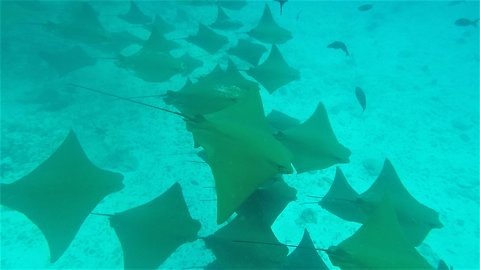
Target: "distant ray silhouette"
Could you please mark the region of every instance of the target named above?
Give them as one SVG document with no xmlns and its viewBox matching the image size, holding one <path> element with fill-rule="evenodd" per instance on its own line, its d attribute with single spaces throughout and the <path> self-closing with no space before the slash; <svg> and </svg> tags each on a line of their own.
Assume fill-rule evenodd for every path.
<svg viewBox="0 0 480 270">
<path fill-rule="evenodd" d="M 172 76 L 183 73 L 184 69 L 182 61 L 179 59 L 174 57 L 168 53 L 152 51 L 148 49 L 143 49 L 129 56 L 120 56 L 118 62 L 117 62 L 119 66 L 133 71 L 136 76 L 147 82 L 161 82 L 169 80 Z"/>
<path fill-rule="evenodd" d="M 308 233 L 307 229 L 304 229 L 304 233 L 301 241 L 296 249 L 289 255 L 288 255 L 286 263 L 280 269 L 297 269 L 295 270 L 304 269 L 309 269 L 328 270 L 328 268 L 316 250 L 309 233 Z"/>
<path fill-rule="evenodd" d="M 50 21 L 47 24 L 47 28 L 52 31 L 65 38 L 90 44 L 94 44 L 96 45 L 100 43 L 107 42 L 110 36 L 101 23 L 96 12 L 88 2 L 82 2 L 80 3 L 72 3 L 72 9 L 64 14 L 64 15 L 59 23 Z"/>
<path fill-rule="evenodd" d="M 151 22 L 151 18 L 143 13 L 138 6 L 134 1 L 130 1 L 130 7 L 128 12 L 124 14 L 118 15 L 118 17 L 132 24 L 146 24 Z"/>
<path fill-rule="evenodd" d="M 141 45 L 145 42 L 144 40 L 136 36 L 125 30 L 122 31 L 110 33 L 106 43 L 98 44 L 98 48 L 103 51 L 111 53 L 117 53 L 129 46 L 135 44 Z"/>
<path fill-rule="evenodd" d="M 157 15 L 156 15 L 154 20 L 153 23 L 149 24 L 145 24 L 144 26 L 147 30 L 151 30 L 152 28 L 156 28 L 156 30 L 163 34 L 165 34 L 171 32 L 175 30 L 175 26 L 170 23 L 169 23 L 162 18 L 161 16 Z"/>
<path fill-rule="evenodd" d="M 275 44 L 279 44 L 284 43 L 292 38 L 292 34 L 287 30 L 278 25 L 273 18 L 271 11 L 267 4 L 265 4 L 264 12 L 257 26 L 252 29 L 248 34 L 254 38 L 262 42 L 266 43 Z"/>
<path fill-rule="evenodd" d="M 208 52 L 212 54 L 216 53 L 219 50 L 228 43 L 228 38 L 215 32 L 208 27 L 200 23 L 197 34 L 188 37 L 186 40 L 198 46 Z"/>
<path fill-rule="evenodd" d="M 258 65 L 258 63 L 263 54 L 268 50 L 263 46 L 259 44 L 251 42 L 245 39 L 239 39 L 237 45 L 234 47 L 228 50 L 228 53 L 236 56 L 246 61 L 254 66 Z"/>
<path fill-rule="evenodd" d="M 12 184 L 0 184 L 0 200 L 1 204 L 23 213 L 39 228 L 47 240 L 50 251 L 50 259 L 52 263 L 58 260 L 69 246 L 84 221 L 101 200 L 108 195 L 122 189 L 123 187 L 121 174 L 101 169 L 94 165 L 87 157 L 73 131 L 70 131 L 69 135 L 52 155 L 31 172 Z"/>
<path fill-rule="evenodd" d="M 43 52 L 39 52 L 40 57 L 47 62 L 49 66 L 53 68 L 60 76 L 64 76 L 75 70 L 91 65 L 96 64 L 96 59 L 87 54 L 80 46 L 75 46 L 66 50 L 53 52 L 47 51 Z"/>
<path fill-rule="evenodd" d="M 180 57 L 180 59 L 183 63 L 184 70 L 183 75 L 186 76 L 190 75 L 193 71 L 200 67 L 202 67 L 204 63 L 201 61 L 191 56 L 187 52 Z"/>
<path fill-rule="evenodd" d="M 167 53 L 172 50 L 179 48 L 180 48 L 180 46 L 177 42 L 170 40 L 166 39 L 165 37 L 161 32 L 156 26 L 153 26 L 150 35 L 148 39 L 144 44 L 142 50 L 149 50 L 155 52 L 162 52 Z"/>
<path fill-rule="evenodd" d="M 220 6 L 218 6 L 217 11 L 217 17 L 215 21 L 209 26 L 216 29 L 225 30 L 234 30 L 242 27 L 243 25 L 241 22 L 232 20 L 225 12 Z"/>
<path fill-rule="evenodd" d="M 287 64 L 276 45 L 272 45 L 270 53 L 268 57 L 264 62 L 259 65 L 248 70 L 247 74 L 255 78 L 258 82 L 264 86 L 266 90 L 272 93 L 279 88 L 291 82 L 300 78 L 299 72 L 295 69 Z"/>
</svg>

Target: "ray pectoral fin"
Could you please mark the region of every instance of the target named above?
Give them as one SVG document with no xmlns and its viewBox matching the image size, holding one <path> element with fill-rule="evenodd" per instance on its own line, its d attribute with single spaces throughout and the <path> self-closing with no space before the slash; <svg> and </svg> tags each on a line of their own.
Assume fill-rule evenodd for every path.
<svg viewBox="0 0 480 270">
<path fill-rule="evenodd" d="M 329 190 L 319 203 L 320 205 L 328 211 L 346 220 L 358 222 L 362 222 L 366 219 L 366 215 L 361 207 L 359 206 L 358 199 L 359 194 L 351 187 L 341 170 L 337 168 L 334 180 Z"/>
<path fill-rule="evenodd" d="M 217 33 L 208 27 L 202 24 L 199 24 L 199 28 L 197 34 L 189 37 L 186 40 L 198 46 L 208 52 L 212 54 L 216 53 L 221 48 L 228 43 L 228 38 L 225 36 Z"/>
<path fill-rule="evenodd" d="M 258 40 L 262 42 L 273 44 L 279 44 L 284 43 L 292 38 L 291 32 L 278 25 L 275 21 L 273 17 L 270 9 L 266 3 L 265 5 L 264 11 L 256 27 L 253 28 L 249 33 L 249 35 Z"/>
<path fill-rule="evenodd" d="M 132 24 L 145 24 L 151 22 L 151 18 L 143 13 L 138 6 L 134 1 L 130 1 L 130 7 L 127 13 L 119 15 L 117 16 L 120 18 Z"/>
<path fill-rule="evenodd" d="M 284 130 L 278 138 L 293 154 L 293 164 L 298 173 L 314 170 L 323 169 L 338 163 L 348 163 L 351 151 L 338 142 L 329 121 L 326 110 L 323 104 L 319 103 L 316 110 L 308 120 L 297 126 Z"/>
<path fill-rule="evenodd" d="M 387 195 L 381 201 L 363 226 L 353 235 L 335 247 L 329 248 L 328 254 L 333 264 L 344 269 L 348 268 L 379 269 L 433 269 L 406 238 L 398 221 L 393 204 Z"/>
<path fill-rule="evenodd" d="M 397 211 L 399 221 L 404 231 L 406 238 L 415 246 L 420 245 L 431 229 L 442 227 L 438 213 L 434 210 L 424 205 L 418 201 L 410 194 L 401 181 L 390 161 L 386 158 L 384 165 L 380 174 L 376 180 L 369 189 L 360 195 L 363 200 L 375 204 L 386 194 L 389 196 Z"/>
<path fill-rule="evenodd" d="M 300 243 L 296 249 L 287 257 L 287 261 L 282 269 L 323 269 L 327 270 L 328 268 L 325 263 L 319 255 L 307 230 L 308 229 L 304 229 L 304 234 Z"/>
<path fill-rule="evenodd" d="M 89 214 L 102 199 L 111 193 L 121 190 L 123 187 L 121 174 L 108 171 L 98 168 L 90 162 L 81 147 L 75 134 L 71 131 L 59 148 L 45 161 L 30 173 L 12 184 L 4 184 L 0 186 L 1 198 L 1 204 L 23 213 L 42 231 L 49 245 L 51 257 L 51 262 L 55 262 L 64 252 L 70 244 L 85 219 Z"/>
<path fill-rule="evenodd" d="M 182 191 L 180 184 L 176 183 L 165 192 L 153 200 L 137 207 L 125 211 L 114 215 L 110 218 L 110 224 L 114 229 L 121 243 L 124 257 L 124 269 L 156 269 L 180 246 L 185 243 L 195 241 L 201 226 L 199 222 L 190 216 Z"/>
<path fill-rule="evenodd" d="M 276 45 L 272 45 L 270 53 L 267 59 L 261 64 L 248 70 L 247 73 L 254 78 L 261 84 L 262 84 L 269 93 L 272 93 L 279 88 L 291 82 L 300 78 L 300 74 L 299 71 L 290 66 L 285 60 L 281 53 Z"/>
<path fill-rule="evenodd" d="M 217 256 L 218 264 L 227 269 L 278 269 L 285 262 L 288 252 L 288 248 L 280 243 L 271 229 L 270 226 L 263 223 L 257 219 L 244 216 L 237 216 L 236 218 L 213 234 L 209 236 L 205 239 L 205 244 Z M 270 243 L 270 245 L 256 244 L 254 243 Z"/>
<path fill-rule="evenodd" d="M 279 176 L 272 180 L 273 182 L 261 188 L 257 188 L 255 192 L 246 200 L 242 204 L 236 211 L 238 215 L 253 218 L 255 218 L 268 226 L 272 225 L 280 214 L 289 203 L 297 199 L 296 195 L 297 190 L 287 185 Z"/>
</svg>

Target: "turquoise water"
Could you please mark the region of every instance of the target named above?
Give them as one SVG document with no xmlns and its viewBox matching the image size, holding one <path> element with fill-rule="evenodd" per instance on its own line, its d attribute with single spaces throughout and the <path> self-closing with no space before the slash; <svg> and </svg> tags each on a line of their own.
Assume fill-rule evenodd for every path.
<svg viewBox="0 0 480 270">
<path fill-rule="evenodd" d="M 444 228 L 432 230 L 417 250 L 434 266 L 441 258 L 456 269 L 479 269 L 479 29 L 473 25 L 455 25 L 456 20 L 463 18 L 473 20 L 479 17 L 479 1 L 437 2 L 373 2 L 371 10 L 361 11 L 356 9 L 365 2 L 292 1 L 285 3 L 282 16 L 277 2 L 268 1 L 275 20 L 292 33 L 293 38 L 278 46 L 286 62 L 299 71 L 300 77 L 270 94 L 263 88 L 260 92 L 266 114 L 274 108 L 304 121 L 311 115 L 320 101 L 324 104 L 337 139 L 352 151 L 349 164 L 338 164 L 355 190 L 362 192 L 371 185 L 379 173 L 386 157 L 392 162 L 404 185 L 417 200 L 437 211 Z M 179 90 L 185 82 L 185 75 L 178 74 L 163 82 L 148 82 L 116 63 L 117 53 L 132 54 L 142 47 L 134 43 L 118 50 L 117 43 L 107 48 L 75 39 L 75 33 L 62 34 L 47 29 L 45 22 L 66 14 L 73 2 L 2 2 L 1 153 L 1 182 L 10 184 L 21 178 L 47 159 L 73 128 L 89 158 L 99 167 L 122 173 L 124 189 L 105 198 L 94 210 L 98 213 L 115 213 L 149 202 L 178 181 L 181 185 L 191 216 L 201 222 L 200 237 L 208 236 L 217 230 L 214 183 L 208 164 L 200 163 L 192 144 L 192 137 L 179 117 L 73 87 L 73 83 L 128 97 L 163 94 L 167 90 Z M 108 269 L 123 268 L 123 256 L 120 244 L 106 217 L 91 215 L 86 219 L 71 245 L 57 262 L 51 264 L 48 246 L 40 230 L 21 213 L 1 206 L 1 268 Z M 281 243 L 296 245 L 300 241 L 304 227 L 309 230 L 316 247 L 323 248 L 338 244 L 356 231 L 360 225 L 342 220 L 318 206 L 310 196 L 323 196 L 329 189 L 335 174 L 335 165 L 327 169 L 283 176 L 286 182 L 298 190 L 297 201 L 291 202 L 273 224 L 272 229 Z M 139 7 L 147 16 L 159 15 L 176 28 L 165 36 L 181 45 L 171 53 L 176 57 L 187 52 L 204 64 L 187 76 L 194 81 L 211 71 L 218 62 L 224 68 L 229 58 L 225 51 L 257 24 L 266 2 L 250 1 L 240 10 L 226 10 L 227 15 L 245 25 L 237 31 L 217 31 L 229 38 L 229 43 L 213 55 L 183 39 L 196 32 L 198 22 L 210 25 L 216 18 L 215 5 L 188 5 L 171 2 L 138 2 Z M 90 4 L 97 11 L 100 21 L 109 32 L 126 30 L 138 38 L 147 39 L 150 33 L 140 25 L 131 24 L 117 17 L 128 10 L 129 2 L 94 2 Z M 216 258 L 199 238 L 178 248 L 160 267 L 166 269 L 178 269 L 205 266 Z M 67 67 L 47 63 L 45 54 L 55 55 L 79 45 L 96 62 L 66 73 Z M 355 87 L 362 87 L 367 103 L 364 113 L 355 96 Z M 345 42 L 350 55 L 327 47 L 333 41 Z M 149 98 L 140 100 L 162 107 L 166 106 L 160 98 Z M 241 71 L 251 67 L 247 62 L 231 57 Z M 327 255 L 320 251 L 320 256 L 333 269 Z M 68 53 L 59 60 L 74 61 L 79 57 L 69 58 Z"/>
</svg>

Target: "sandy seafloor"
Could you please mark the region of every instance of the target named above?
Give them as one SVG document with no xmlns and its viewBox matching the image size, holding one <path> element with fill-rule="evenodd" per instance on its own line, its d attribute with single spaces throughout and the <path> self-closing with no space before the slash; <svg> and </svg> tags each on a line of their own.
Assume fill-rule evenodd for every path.
<svg viewBox="0 0 480 270">
<path fill-rule="evenodd" d="M 301 79 L 288 84 L 271 95 L 261 89 L 266 113 L 275 108 L 303 120 L 312 113 L 319 101 L 325 105 L 338 140 L 352 151 L 350 163 L 340 165 L 350 183 L 359 193 L 367 189 L 377 176 L 386 157 L 391 160 L 405 186 L 417 200 L 439 212 L 444 228 L 432 230 L 418 250 L 435 266 L 441 258 L 456 269 L 479 269 L 479 29 L 472 26 L 460 27 L 453 23 L 460 18 L 479 18 L 479 2 L 473 2 L 374 2 L 371 10 L 362 13 L 356 8 L 365 2 L 292 1 L 285 4 L 284 14 L 280 16 L 277 3 L 268 1 L 278 22 L 293 33 L 294 38 L 279 47 L 288 63 L 300 71 Z M 1 183 L 11 183 L 31 171 L 51 154 L 73 127 L 86 153 L 96 165 L 123 173 L 125 188 L 103 200 L 94 211 L 102 213 L 115 213 L 144 203 L 159 195 L 176 181 L 180 182 L 192 216 L 202 222 L 201 237 L 216 231 L 214 192 L 206 187 L 214 185 L 210 170 L 206 164 L 198 163 L 190 136 L 179 117 L 68 87 L 66 83 L 76 83 L 127 96 L 157 94 L 169 89 L 179 89 L 186 79 L 178 75 L 165 83 L 146 83 L 110 60 L 99 60 L 94 66 L 86 67 L 60 77 L 35 55 L 42 48 L 57 48 L 76 43 L 63 40 L 42 30 L 40 26 L 15 24 L 2 28 L 1 123 Z M 106 217 L 89 216 L 69 248 L 55 264 L 49 263 L 48 247 L 41 233 L 24 215 L 1 206 L 1 268 L 98 269 L 122 269 L 122 250 Z M 299 243 L 304 227 L 308 228 L 317 247 L 324 248 L 337 244 L 354 232 L 360 225 L 344 221 L 316 205 L 308 195 L 325 195 L 336 172 L 334 167 L 322 171 L 284 176 L 287 183 L 298 189 L 298 200 L 289 204 L 272 227 L 281 242 L 291 244 Z M 199 267 L 213 261 L 214 256 L 200 239 L 178 249 L 161 267 L 167 269 Z M 115 16 L 128 10 L 128 2 L 97 2 L 93 4 L 106 28 L 111 30 L 126 29 L 146 39 L 148 32 L 129 25 Z M 215 7 L 183 7 L 191 20 L 176 24 L 177 30 L 168 37 L 177 38 L 196 32 L 196 22 L 211 23 L 215 17 Z M 199 48 L 178 39 L 188 52 L 206 63 L 190 77 L 196 78 L 209 72 L 217 62 L 226 65 L 224 53 L 212 56 Z M 226 11 L 230 16 L 243 22 L 245 32 L 254 26 L 262 13 L 264 2 L 250 2 L 240 11 Z M 140 6 L 148 15 L 159 14 L 170 22 L 177 16 L 173 5 L 156 2 L 140 2 Z M 57 3 L 52 9 L 32 13 L 29 22 L 42 22 L 62 6 Z M 353 94 L 356 85 L 366 92 L 367 108 L 363 113 Z M 345 41 L 352 55 L 347 58 L 343 52 L 325 47 L 334 40 Z M 244 34 L 227 33 L 232 43 Z M 239 68 L 249 68 L 246 63 L 233 57 Z M 108 57 L 106 53 L 90 49 L 97 57 Z M 162 100 L 147 100 L 164 107 Z M 331 265 L 326 255 L 321 253 L 327 264 Z M 138 47 L 125 49 L 134 52 Z"/>
</svg>

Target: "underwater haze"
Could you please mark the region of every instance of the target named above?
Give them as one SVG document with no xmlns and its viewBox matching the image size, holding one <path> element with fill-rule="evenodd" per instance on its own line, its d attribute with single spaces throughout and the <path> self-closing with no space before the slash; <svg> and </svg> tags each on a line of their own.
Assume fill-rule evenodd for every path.
<svg viewBox="0 0 480 270">
<path fill-rule="evenodd" d="M 1 29 L 0 269 L 362 269 L 480 269 L 479 112 L 480 90 L 479 1 L 257 1 L 250 0 L 104 1 L 1 1 Z"/>
</svg>

